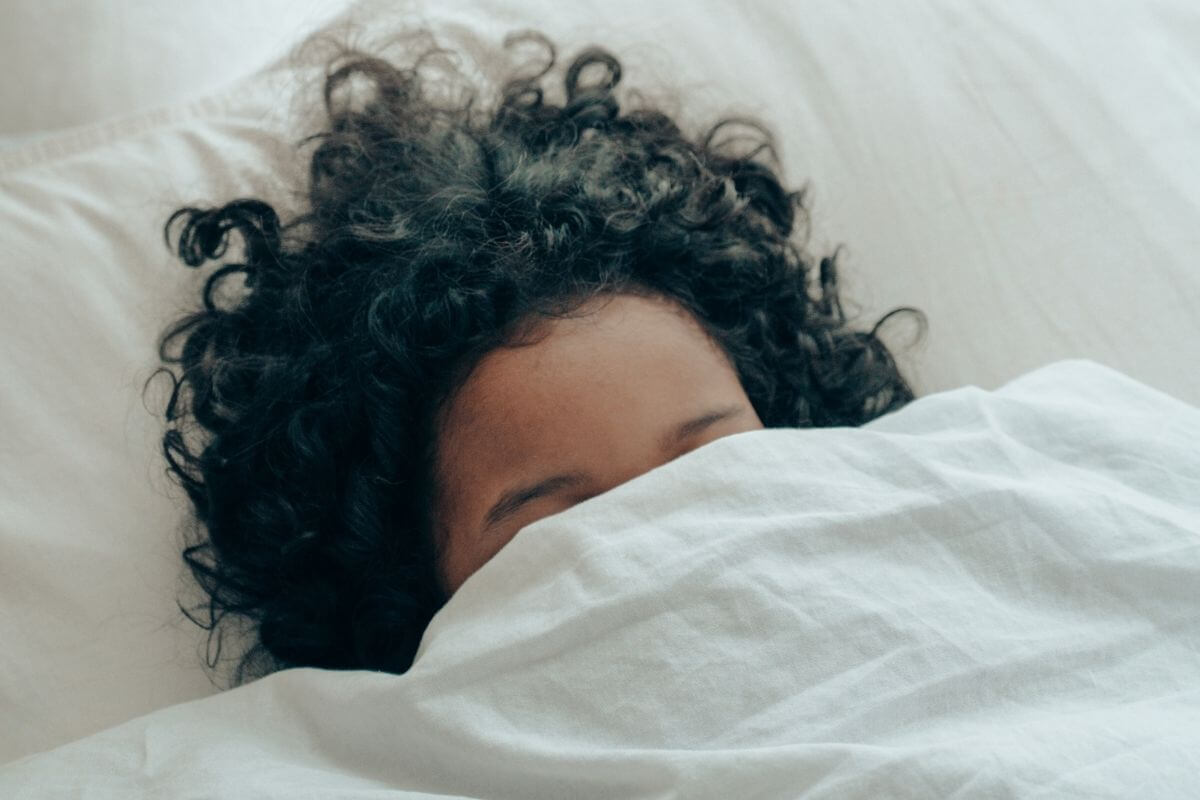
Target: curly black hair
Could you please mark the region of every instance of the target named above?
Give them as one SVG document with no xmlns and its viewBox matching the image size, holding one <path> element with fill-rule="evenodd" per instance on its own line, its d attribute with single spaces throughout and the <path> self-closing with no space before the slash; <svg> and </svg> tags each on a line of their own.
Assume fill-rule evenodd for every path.
<svg viewBox="0 0 1200 800">
<path fill-rule="evenodd" d="M 455 103 L 439 99 L 419 69 L 434 47 L 405 67 L 347 45 L 327 67 L 323 89 L 328 128 L 314 138 L 305 211 L 283 227 L 273 206 L 258 199 L 239 199 L 216 208 L 180 208 L 164 226 L 167 243 L 190 268 L 221 258 L 234 231 L 243 239 L 243 260 L 218 267 L 202 288 L 203 307 L 168 325 L 159 342 L 160 372 L 172 375 L 163 446 L 169 472 L 185 489 L 195 513 L 183 559 L 208 599 L 184 614 L 209 631 L 209 667 L 217 665 L 212 639 L 227 620 L 242 620 L 256 635 L 240 656 L 237 683 L 253 662 L 255 672 L 294 666 L 403 672 L 410 667 L 426 625 L 448 598 L 436 568 L 441 551 L 432 521 L 437 412 L 484 354 L 511 341 L 523 321 L 568 314 L 601 293 L 648 293 L 672 298 L 691 312 L 729 357 L 765 427 L 858 426 L 908 403 L 914 396 L 877 331 L 890 315 L 919 310 L 896 308 L 866 332 L 850 329 L 838 298 L 836 252 L 818 260 L 805 254 L 808 220 L 803 193 L 781 186 L 774 138 L 766 125 L 745 117 L 724 117 L 695 139 L 654 106 L 623 110 L 614 92 L 622 75 L 619 59 L 600 47 L 584 48 L 565 69 L 565 104 L 548 102 L 540 83 L 556 64 L 555 47 L 543 34 L 527 30 L 507 37 L 505 46 L 534 43 L 548 56 L 537 74 L 507 74 L 492 108 L 477 108 L 478 91 Z M 217 302 L 217 287 L 239 273 L 245 284 L 236 301 Z M 738 152 L 746 128 L 754 132 L 754 148 Z M 585 84 L 581 74 L 600 67 L 604 77 Z"/>
</svg>

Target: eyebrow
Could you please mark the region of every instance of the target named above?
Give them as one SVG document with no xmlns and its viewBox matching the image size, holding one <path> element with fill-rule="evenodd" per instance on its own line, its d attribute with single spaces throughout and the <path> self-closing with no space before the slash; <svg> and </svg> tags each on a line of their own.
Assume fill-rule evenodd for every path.
<svg viewBox="0 0 1200 800">
<path fill-rule="evenodd" d="M 504 492 L 488 511 L 484 519 L 484 530 L 488 529 L 514 514 L 521 508 L 533 500 L 584 484 L 592 477 L 586 472 L 575 471 L 551 476 L 530 484 L 513 488 Z M 744 405 L 732 405 L 710 411 L 667 430 L 659 439 L 660 450 L 666 452 L 676 447 L 688 438 L 718 422 L 741 414 L 746 410 Z"/>
</svg>

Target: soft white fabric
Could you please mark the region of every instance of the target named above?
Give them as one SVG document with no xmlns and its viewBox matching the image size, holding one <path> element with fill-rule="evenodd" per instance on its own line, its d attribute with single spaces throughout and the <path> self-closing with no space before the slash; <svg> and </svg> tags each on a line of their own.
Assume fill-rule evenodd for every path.
<svg viewBox="0 0 1200 800">
<path fill-rule="evenodd" d="M 206 0 L 202 4 L 185 0 L 123 0 L 114 3 L 95 0 L 4 0 L 0 49 L 0 149 L 22 145 L 22 141 L 51 131 L 205 96 L 267 64 L 319 24 L 351 5 L 351 0 Z"/>
<path fill-rule="evenodd" d="M 1090 357 L 1195 405 L 1200 401 L 1200 267 L 1200 12 L 1191 0 L 962 2 L 949 0 L 892 4 L 863 0 L 739 4 L 610 0 L 598 5 L 539 0 L 459 0 L 455 2 L 358 2 L 353 15 L 369 34 L 427 21 L 444 35 L 444 43 L 486 63 L 506 31 L 538 26 L 557 40 L 563 62 L 591 41 L 613 48 L 626 66 L 622 83 L 674 107 L 694 132 L 726 112 L 757 114 L 775 129 L 791 184 L 812 183 L 814 251 L 844 243 L 843 291 L 862 328 L 898 304 L 925 309 L 932 325 L 925 347 L 899 357 L 921 394 L 971 384 L 990 389 L 1036 366 L 1070 356 Z M 199 666 L 204 635 L 180 618 L 173 603 L 183 586 L 176 533 L 186 501 L 162 476 L 158 391 L 145 406 L 138 393 L 155 362 L 153 340 L 167 321 L 194 304 L 204 276 L 184 270 L 162 247 L 160 225 L 175 207 L 255 195 L 292 209 L 307 155 L 292 145 L 316 128 L 293 118 L 318 96 L 294 93 L 298 79 L 310 88 L 319 61 L 313 57 L 274 66 L 216 95 L 37 139 L 0 152 L 0 558 L 0 762 L 55 746 L 161 707 L 214 692 Z M 62 68 L 80 74 L 66 59 L 44 58 L 34 71 Z M 4 102 L 9 111 L 40 100 L 23 95 Z M 159 56 L 149 70 L 179 70 Z"/>
<path fill-rule="evenodd" d="M 990 393 L 971 386 L 926 397 L 861 429 L 761 430 L 720 439 L 603 494 L 528 526 L 466 582 L 428 627 L 413 668 L 406 675 L 290 670 L 217 696 L 159 711 L 94 737 L 0 768 L 0 797 L 23 798 L 257 797 L 719 798 L 1042 797 L 1067 798 L 1196 798 L 1200 787 L 1200 411 L 1093 362 L 1074 360 L 1048 366 Z"/>
<path fill-rule="evenodd" d="M 202 669 L 203 633 L 180 616 L 174 601 L 184 588 L 179 530 L 187 500 L 165 477 L 160 441 L 165 382 L 154 383 L 145 402 L 140 393 L 156 362 L 155 338 L 167 321 L 192 304 L 203 276 L 186 270 L 163 248 L 161 226 L 174 207 L 234 193 L 273 192 L 293 168 L 292 157 L 264 109 L 212 101 L 91 130 L 79 139 L 55 140 L 60 150 L 2 154 L 41 160 L 0 172 L 0 366 L 0 602 L 0 761 L 51 747 L 160 707 L 215 691 Z"/>
</svg>

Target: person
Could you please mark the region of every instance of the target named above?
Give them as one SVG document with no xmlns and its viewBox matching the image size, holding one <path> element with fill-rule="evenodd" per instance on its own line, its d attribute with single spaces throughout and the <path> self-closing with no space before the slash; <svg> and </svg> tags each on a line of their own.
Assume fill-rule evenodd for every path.
<svg viewBox="0 0 1200 800">
<path fill-rule="evenodd" d="M 305 210 L 285 226 L 270 203 L 244 197 L 213 208 L 181 207 L 164 226 L 168 244 L 189 268 L 222 258 L 235 232 L 245 245 L 243 258 L 213 271 L 202 291 L 203 307 L 174 321 L 159 338 L 159 355 L 172 381 L 162 445 L 169 471 L 191 498 L 194 525 L 182 556 L 207 600 L 183 612 L 218 638 L 208 666 L 216 666 L 226 621 L 248 620 L 255 635 L 239 659 L 237 677 L 295 666 L 404 672 L 410 667 L 428 621 L 471 576 L 530 523 L 588 500 L 720 437 L 767 427 L 858 426 L 901 407 L 915 397 L 878 333 L 883 321 L 910 308 L 894 309 L 868 331 L 852 330 L 839 301 L 836 252 L 816 260 L 804 250 L 808 219 L 803 194 L 782 186 L 773 133 L 758 120 L 728 116 L 693 138 L 660 109 L 617 99 L 622 63 L 601 46 L 585 47 L 565 69 L 563 103 L 547 99 L 542 83 L 558 61 L 554 44 L 538 31 L 510 34 L 505 46 L 534 44 L 547 55 L 540 71 L 505 75 L 494 103 L 480 108 L 477 91 L 450 103 L 421 72 L 429 49 L 406 66 L 348 47 L 329 64 L 323 90 L 328 127 L 313 139 Z M 747 153 L 722 134 L 739 127 L 754 131 L 756 147 Z M 218 300 L 218 290 L 234 274 L 245 280 L 236 300 Z"/>
</svg>

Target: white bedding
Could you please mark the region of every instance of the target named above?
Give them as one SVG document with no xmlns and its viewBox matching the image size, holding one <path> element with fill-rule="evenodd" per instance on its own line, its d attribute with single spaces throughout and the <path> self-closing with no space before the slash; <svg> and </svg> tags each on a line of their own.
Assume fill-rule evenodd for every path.
<svg viewBox="0 0 1200 800">
<path fill-rule="evenodd" d="M 57 130 L 206 96 L 268 63 L 324 21 L 350 6 L 353 0 L 208 0 L 202 4 L 175 0 L 3 0 L 4 21 L 0 31 L 0 149 L 22 147 Z"/>
<path fill-rule="evenodd" d="M 164 709 L 96 736 L 0 769 L 0 796 L 11 798 L 275 797 L 702 798 L 1138 797 L 1195 799 L 1200 786 L 1200 411 L 1091 361 L 1054 363 L 990 393 L 971 386 L 926 397 L 861 429 L 764 430 L 723 438 L 610 491 L 528 526 L 469 580 L 434 619 L 407 675 L 290 670 L 220 695 Z"/>
<path fill-rule="evenodd" d="M 988 389 L 1056 359 L 1087 357 L 1196 406 L 1200 399 L 1200 11 L 1194 0 L 935 0 L 900 5 L 869 0 L 720 3 L 620 0 L 584 4 L 544 0 L 355 0 L 353 16 L 380 37 L 400 23 L 428 23 L 469 56 L 493 49 L 513 28 L 540 27 L 559 43 L 564 61 L 591 41 L 611 47 L 626 65 L 622 85 L 668 97 L 695 130 L 726 112 L 756 114 L 775 129 L 791 184 L 811 183 L 813 251 L 845 244 L 842 261 L 847 308 L 861 329 L 898 304 L 923 308 L 932 323 L 924 345 L 908 353 L 903 330 L 888 334 L 920 395 L 970 384 Z M 162 247 L 161 224 L 177 207 L 257 195 L 289 211 L 305 158 L 293 145 L 314 128 L 291 117 L 297 80 L 310 78 L 320 59 L 280 62 L 202 99 L 183 100 L 202 86 L 199 53 L 222 59 L 232 40 L 207 48 L 202 30 L 177 25 L 199 11 L 168 12 L 182 0 L 164 0 L 120 12 L 167 20 L 146 54 L 168 54 L 193 41 L 175 63 L 156 55 L 143 85 L 112 84 L 102 106 L 178 82 L 181 93 L 161 108 L 36 137 L 0 152 L 0 737 L 0 763 L 63 744 L 148 712 L 216 692 L 201 668 L 205 634 L 181 618 L 174 601 L 185 586 L 178 533 L 187 499 L 163 477 L 159 391 L 143 402 L 139 390 L 156 363 L 153 341 L 165 323 L 196 302 L 205 274 L 186 270 Z M 61 68 L 60 80 L 86 93 L 104 79 L 78 76 L 81 52 L 57 58 L 21 25 L 22 13 L 63 46 L 120 26 L 88 24 L 88 15 L 47 16 L 46 3 L 22 0 L 6 14 L 0 59 L 13 87 L 44 86 L 42 73 Z M 114 70 L 141 44 L 97 44 Z M 49 98 L 39 89 L 5 103 L 15 115 Z M 341 0 L 304 0 L 305 9 L 333 9 Z M 267 49 L 237 63 L 263 63 Z M 228 75 L 226 61 L 203 74 Z"/>
</svg>

